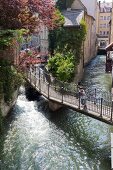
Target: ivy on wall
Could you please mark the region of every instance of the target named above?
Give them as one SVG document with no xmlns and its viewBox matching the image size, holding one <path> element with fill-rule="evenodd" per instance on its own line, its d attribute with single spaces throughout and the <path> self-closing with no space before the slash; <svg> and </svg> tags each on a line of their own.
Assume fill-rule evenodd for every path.
<svg viewBox="0 0 113 170">
<path fill-rule="evenodd" d="M 21 84 L 23 80 L 21 75 L 20 73 L 16 73 L 18 72 L 12 67 L 8 61 L 4 60 L 0 60 L 0 96 L 2 100 L 4 96 L 4 100 L 7 104 L 8 103 L 12 100 L 13 95 L 15 91 Z"/>
<path fill-rule="evenodd" d="M 55 30 L 50 31 L 49 36 L 49 48 L 51 52 L 51 55 L 54 56 L 56 52 L 57 53 L 61 53 L 62 57 L 66 56 L 68 53 L 69 51 L 71 54 L 71 56 L 73 56 L 73 63 L 76 71 L 76 67 L 79 63 L 82 53 L 82 45 L 84 40 L 85 40 L 87 29 L 85 21 L 82 18 L 80 25 L 80 27 L 71 27 L 69 28 L 61 27 Z M 65 64 L 65 59 L 64 62 Z M 72 60 L 70 60 L 71 61 L 72 63 Z M 70 75 L 69 78 L 70 80 Z M 53 63 L 52 65 L 54 65 Z M 72 73 L 71 75 L 73 75 Z M 67 80 L 68 82 L 68 79 Z"/>
<path fill-rule="evenodd" d="M 50 30 L 49 37 L 49 45 L 50 51 L 54 51 L 55 50 L 61 52 L 66 52 L 70 51 L 74 54 L 75 58 L 75 60 L 79 60 L 78 59 L 81 54 L 82 44 L 85 39 L 87 30 L 85 21 L 82 18 L 80 25 L 80 27 L 79 28 L 71 27 L 69 28 L 61 27 L 55 30 L 51 31 Z"/>
</svg>

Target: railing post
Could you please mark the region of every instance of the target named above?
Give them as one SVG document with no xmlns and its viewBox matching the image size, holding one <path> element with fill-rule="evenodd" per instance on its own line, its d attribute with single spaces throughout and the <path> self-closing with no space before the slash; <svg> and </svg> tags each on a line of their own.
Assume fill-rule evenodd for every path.
<svg viewBox="0 0 113 170">
<path fill-rule="evenodd" d="M 34 66 L 35 70 L 34 68 L 35 72 L 35 77 L 36 75 L 36 66 Z"/>
<path fill-rule="evenodd" d="M 62 97 L 62 104 L 63 102 L 63 87 L 61 87 Z"/>
<path fill-rule="evenodd" d="M 27 78 L 29 78 L 30 66 L 28 65 L 26 65 L 26 74 Z"/>
<path fill-rule="evenodd" d="M 80 108 L 81 99 L 80 96 L 80 91 L 79 93 L 79 110 Z"/>
<path fill-rule="evenodd" d="M 56 76 L 55 78 L 55 92 L 56 90 Z"/>
<path fill-rule="evenodd" d="M 40 68 L 39 70 L 39 92 L 41 90 L 41 86 L 40 79 Z"/>
<path fill-rule="evenodd" d="M 100 117 L 102 117 L 102 110 L 103 98 L 101 98 L 101 108 Z"/>
<path fill-rule="evenodd" d="M 95 88 L 95 90 L 95 97 L 96 99 L 96 94 L 97 92 Z"/>
<path fill-rule="evenodd" d="M 31 66 L 30 68 L 30 84 L 31 82 Z"/>
<path fill-rule="evenodd" d="M 36 87 L 37 80 L 36 75 L 36 65 L 35 67 L 35 89 Z"/>
<path fill-rule="evenodd" d="M 112 105 L 111 108 L 112 106 L 111 111 L 111 123 L 112 121 L 113 114 L 112 116 L 113 112 L 113 99 L 112 101 Z"/>
<path fill-rule="evenodd" d="M 50 85 L 48 82 L 48 100 L 49 98 L 49 93 L 50 87 L 49 89 Z"/>
<path fill-rule="evenodd" d="M 97 92 L 95 87 L 94 94 L 94 104 L 96 104 L 96 94 Z"/>
</svg>

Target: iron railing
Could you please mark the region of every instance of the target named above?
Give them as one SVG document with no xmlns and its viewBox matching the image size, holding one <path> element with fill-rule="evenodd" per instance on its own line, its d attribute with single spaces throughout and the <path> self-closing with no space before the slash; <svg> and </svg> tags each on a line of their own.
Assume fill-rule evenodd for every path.
<svg viewBox="0 0 113 170">
<path fill-rule="evenodd" d="M 87 91 L 87 89 L 85 89 L 85 98 L 83 98 L 80 92 L 80 87 L 79 87 L 75 84 L 71 84 L 63 82 L 63 83 L 59 81 L 43 70 L 38 67 L 33 68 L 31 67 L 27 69 L 26 75 L 29 82 L 43 95 L 47 98 L 63 104 L 71 107 L 72 108 L 81 112 L 88 113 L 88 114 L 94 116 L 92 117 L 97 117 L 109 122 L 112 123 L 112 115 L 113 111 L 112 106 L 113 104 L 112 99 L 112 95 L 111 93 L 103 92 L 104 93 L 97 91 L 99 90 L 95 89 L 91 91 Z"/>
</svg>

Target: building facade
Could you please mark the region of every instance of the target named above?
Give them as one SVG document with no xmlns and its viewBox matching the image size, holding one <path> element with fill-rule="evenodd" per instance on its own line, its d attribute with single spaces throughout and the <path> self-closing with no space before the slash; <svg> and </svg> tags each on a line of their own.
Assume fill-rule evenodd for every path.
<svg viewBox="0 0 113 170">
<path fill-rule="evenodd" d="M 49 45 L 48 38 L 48 30 L 46 26 L 45 28 L 44 24 L 41 28 L 41 31 L 39 32 L 40 44 L 40 52 L 44 54 L 48 54 L 48 49 Z"/>
<path fill-rule="evenodd" d="M 98 5 L 98 19 L 97 28 L 98 44 L 99 48 L 105 48 L 110 42 L 110 29 L 111 31 L 110 24 L 112 12 L 112 3 L 105 2 L 105 1 L 101 3 L 99 0 Z"/>
<path fill-rule="evenodd" d="M 110 43 L 112 43 L 113 41 L 113 1 L 112 3 L 112 10 L 111 15 L 110 28 Z"/>
<path fill-rule="evenodd" d="M 48 45 L 49 47 L 48 38 L 48 30 L 46 26 L 42 25 L 39 32 L 33 34 L 29 37 L 24 37 L 24 40 L 21 46 L 22 51 L 24 49 L 30 48 L 34 48 L 42 54 L 44 55 L 45 53 L 45 55 L 48 54 Z"/>
<path fill-rule="evenodd" d="M 85 20 L 87 27 L 87 32 L 86 39 L 83 46 L 84 46 L 83 49 L 84 56 L 83 57 L 83 65 L 86 65 L 96 54 L 96 15 L 97 5 L 97 1 L 95 0 L 89 1 L 91 0 L 74 0 L 71 6 L 71 8 L 76 10 L 78 9 L 82 9 L 84 11 L 84 15 L 83 19 Z"/>
<path fill-rule="evenodd" d="M 97 1 L 95 0 L 81 0 L 81 1 L 86 8 L 87 10 L 87 12 L 85 12 L 85 16 L 84 17 L 87 27 L 87 32 L 86 39 L 84 43 L 84 65 L 86 65 L 94 56 L 95 58 L 95 56 L 97 52 L 97 48 L 95 47 L 97 47 L 96 40 L 97 42 L 96 35 L 96 17 L 97 5 Z"/>
</svg>

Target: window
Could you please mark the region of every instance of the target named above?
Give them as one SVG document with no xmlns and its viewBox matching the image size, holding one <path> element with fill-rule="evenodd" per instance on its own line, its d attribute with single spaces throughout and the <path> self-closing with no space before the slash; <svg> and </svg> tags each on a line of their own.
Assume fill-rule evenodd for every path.
<svg viewBox="0 0 113 170">
<path fill-rule="evenodd" d="M 100 20 L 103 20 L 103 16 L 100 16 Z"/>
<path fill-rule="evenodd" d="M 110 16 L 107 16 L 107 20 L 110 20 Z"/>
<path fill-rule="evenodd" d="M 109 31 L 107 31 L 107 35 L 109 35 Z"/>
<path fill-rule="evenodd" d="M 100 24 L 100 28 L 102 28 L 103 24 Z"/>
<path fill-rule="evenodd" d="M 112 10 L 112 8 L 108 7 L 106 8 L 106 12 L 111 12 Z"/>
<path fill-rule="evenodd" d="M 107 25 L 107 28 L 109 28 L 109 22 Z"/>
<path fill-rule="evenodd" d="M 104 20 L 106 20 L 106 16 L 104 16 Z"/>
<path fill-rule="evenodd" d="M 100 31 L 100 35 L 102 35 L 102 31 Z"/>
<path fill-rule="evenodd" d="M 103 28 L 106 28 L 106 24 L 107 23 L 103 24 Z"/>
</svg>

